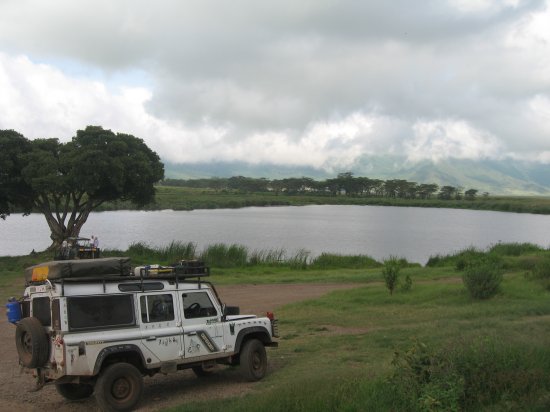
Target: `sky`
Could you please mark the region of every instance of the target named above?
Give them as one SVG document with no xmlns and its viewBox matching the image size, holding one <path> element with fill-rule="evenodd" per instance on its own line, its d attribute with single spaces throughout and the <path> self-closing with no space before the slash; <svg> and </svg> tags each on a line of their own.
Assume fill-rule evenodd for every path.
<svg viewBox="0 0 550 412">
<path fill-rule="evenodd" d="M 327 170 L 350 167 L 363 156 L 403 156 L 407 162 L 448 159 L 515 159 L 550 164 L 550 0 L 380 0 L 362 1 L 310 0 L 269 2 L 249 0 L 214 1 L 210 0 L 78 0 L 0 0 L 0 129 L 13 129 L 30 138 L 56 137 L 65 142 L 89 124 L 140 137 L 167 162 L 188 163 L 219 161 L 277 164 L 287 166 L 308 166 Z"/>
</svg>

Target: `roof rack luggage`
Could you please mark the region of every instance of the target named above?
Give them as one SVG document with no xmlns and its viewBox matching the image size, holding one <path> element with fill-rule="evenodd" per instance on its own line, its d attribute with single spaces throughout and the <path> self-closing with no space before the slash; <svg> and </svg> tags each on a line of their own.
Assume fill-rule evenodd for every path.
<svg viewBox="0 0 550 412">
<path fill-rule="evenodd" d="M 78 260 L 51 261 L 32 266 L 25 269 L 25 279 L 26 283 L 43 282 L 47 280 L 53 281 L 58 280 L 76 280 L 82 278 L 92 278 L 97 277 L 101 278 L 108 277 L 125 277 L 131 275 L 130 257 L 110 257 L 90 260 L 86 259 Z"/>
</svg>

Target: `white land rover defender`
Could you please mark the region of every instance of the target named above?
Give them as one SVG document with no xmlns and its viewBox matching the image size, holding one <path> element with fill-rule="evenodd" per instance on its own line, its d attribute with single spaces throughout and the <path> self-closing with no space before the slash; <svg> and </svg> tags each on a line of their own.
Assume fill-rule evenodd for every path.
<svg viewBox="0 0 550 412">
<path fill-rule="evenodd" d="M 132 272 L 128 258 L 102 258 L 104 259 L 53 261 L 27 268 L 25 273 L 27 285 L 22 299 L 8 303 L 8 319 L 16 326 L 16 344 L 21 365 L 32 370 L 40 387 L 52 381 L 61 395 L 70 400 L 82 399 L 94 394 L 101 409 L 120 411 L 132 410 L 139 402 L 143 385 L 143 376 L 191 368 L 199 375 L 209 374 L 216 363 L 238 365 L 246 379 L 255 381 L 264 377 L 267 367 L 266 346 L 276 347 L 278 334 L 277 321 L 271 312 L 265 318 L 252 315 L 239 315 L 238 307 L 227 307 L 221 304 L 214 286 L 202 279 L 209 274 L 209 269 L 199 262 L 183 262 L 169 267 L 153 266 L 137 267 Z"/>
</svg>

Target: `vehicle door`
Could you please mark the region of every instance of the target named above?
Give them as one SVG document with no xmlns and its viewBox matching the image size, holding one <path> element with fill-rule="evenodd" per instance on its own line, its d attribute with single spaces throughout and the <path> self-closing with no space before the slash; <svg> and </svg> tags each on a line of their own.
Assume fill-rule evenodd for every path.
<svg viewBox="0 0 550 412">
<path fill-rule="evenodd" d="M 155 292 L 138 294 L 141 323 L 142 343 L 151 353 L 155 357 L 157 362 L 173 361 L 183 357 L 183 339 L 181 321 L 177 313 L 177 297 L 176 292 L 159 292 Z"/>
<path fill-rule="evenodd" d="M 196 291 L 186 291 L 180 295 L 184 318 L 183 320 L 184 342 L 184 353 L 186 358 L 200 357 L 214 354 L 225 350 L 223 339 L 223 330 L 221 322 L 221 314 L 217 306 L 213 302 L 215 301 L 207 290 L 198 290 Z"/>
</svg>

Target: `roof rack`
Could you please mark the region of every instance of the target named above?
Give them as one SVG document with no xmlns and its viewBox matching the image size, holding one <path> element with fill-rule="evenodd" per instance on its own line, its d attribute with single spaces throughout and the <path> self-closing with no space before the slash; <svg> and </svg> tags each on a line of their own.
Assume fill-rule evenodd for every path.
<svg viewBox="0 0 550 412">
<path fill-rule="evenodd" d="M 172 279 L 176 277 L 184 279 L 187 278 L 198 278 L 210 275 L 210 268 L 204 264 L 204 262 L 196 260 L 183 260 L 168 266 L 156 265 L 149 265 L 136 267 L 134 270 L 134 276 L 137 276 L 145 278 L 157 278 Z"/>
<path fill-rule="evenodd" d="M 210 276 L 210 268 L 204 264 L 204 262 L 196 260 L 183 260 L 181 261 L 169 266 L 153 265 L 148 265 L 140 267 L 136 267 L 134 270 L 134 276 L 139 277 L 143 288 L 143 281 L 150 279 L 175 280 L 176 288 L 178 288 L 180 282 L 190 278 L 197 278 L 199 290 L 202 286 L 201 281 L 202 277 Z"/>
</svg>

